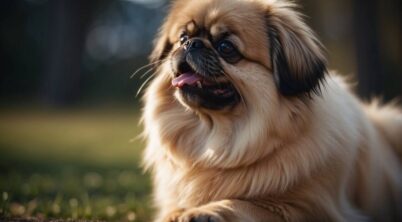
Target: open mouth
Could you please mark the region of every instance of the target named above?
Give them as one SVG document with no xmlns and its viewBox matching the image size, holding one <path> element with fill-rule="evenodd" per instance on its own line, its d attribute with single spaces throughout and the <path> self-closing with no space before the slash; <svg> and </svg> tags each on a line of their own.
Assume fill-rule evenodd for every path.
<svg viewBox="0 0 402 222">
<path fill-rule="evenodd" d="M 224 97 L 228 97 L 232 96 L 235 92 L 232 86 L 229 82 L 223 83 L 225 82 L 217 82 L 209 80 L 196 73 L 192 72 L 187 72 L 180 75 L 172 80 L 172 85 L 177 88 L 182 89 L 190 89 L 195 92 L 199 91 L 200 92 L 212 94 L 215 96 Z"/>
<path fill-rule="evenodd" d="M 179 89 L 182 94 L 186 100 L 209 109 L 220 109 L 226 107 L 230 105 L 234 105 L 239 99 L 239 94 L 235 89 L 232 83 L 223 75 L 211 77 L 206 77 L 202 75 L 197 73 L 191 69 L 187 69 L 185 72 L 177 74 L 171 81 L 172 86 Z"/>
</svg>

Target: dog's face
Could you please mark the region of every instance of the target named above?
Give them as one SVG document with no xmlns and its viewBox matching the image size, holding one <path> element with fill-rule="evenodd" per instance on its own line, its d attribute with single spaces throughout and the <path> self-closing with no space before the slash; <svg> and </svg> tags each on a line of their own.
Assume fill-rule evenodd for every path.
<svg viewBox="0 0 402 222">
<path fill-rule="evenodd" d="M 216 1 L 176 1 L 164 26 L 158 43 L 152 56 L 154 61 L 164 59 L 170 64 L 170 71 L 171 85 L 177 89 L 176 96 L 184 105 L 194 109 L 217 110 L 232 108 L 240 104 L 241 100 L 251 105 L 256 102 L 255 99 L 267 93 L 271 95 L 276 93 L 274 90 L 285 96 L 292 96 L 309 93 L 317 89 L 325 71 L 325 60 L 321 52 L 320 47 L 308 28 L 299 23 L 298 15 L 289 9 L 290 5 L 275 3 L 265 3 L 261 1 L 244 0 L 240 1 L 222 0 Z M 277 87 L 270 89 L 266 87 L 274 87 L 268 82 L 274 82 Z M 247 95 L 254 92 L 250 99 Z"/>
<path fill-rule="evenodd" d="M 151 62 L 157 64 L 159 69 L 157 76 L 149 88 L 148 94 L 155 94 L 146 98 L 149 107 L 158 106 L 153 108 L 154 116 L 148 119 L 155 125 L 159 118 L 158 129 L 162 140 L 171 143 L 173 147 L 199 146 L 187 152 L 194 156 L 222 155 L 218 159 L 223 159 L 223 152 L 235 152 L 243 158 L 247 158 L 247 151 L 258 155 L 269 152 L 265 150 L 257 151 L 265 139 L 269 138 L 267 134 L 283 135 L 292 133 L 291 125 L 298 125 L 298 113 L 303 112 L 305 102 L 312 93 L 319 91 L 320 82 L 326 72 L 325 61 L 320 44 L 289 2 L 271 0 L 176 0 L 173 4 L 157 39 L 154 51 L 151 56 Z M 202 135 L 203 130 L 194 130 L 196 123 L 191 130 L 189 117 L 174 112 L 181 112 L 177 106 L 208 116 L 214 128 L 219 126 L 223 129 L 210 129 Z M 185 123 L 189 129 L 185 131 L 183 127 L 176 130 L 178 123 Z M 202 143 L 193 141 L 198 139 L 207 141 Z M 172 101 L 179 101 L 176 106 Z M 170 121 L 177 125 L 169 125 Z"/>
</svg>

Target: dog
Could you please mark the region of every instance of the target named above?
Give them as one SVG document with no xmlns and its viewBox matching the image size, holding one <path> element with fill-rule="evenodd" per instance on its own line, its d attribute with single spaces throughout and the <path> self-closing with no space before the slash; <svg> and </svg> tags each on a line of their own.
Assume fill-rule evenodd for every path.
<svg viewBox="0 0 402 222">
<path fill-rule="evenodd" d="M 381 105 L 377 102 L 363 104 L 352 92 L 346 80 L 327 68 L 327 63 L 323 47 L 312 31 L 304 22 L 294 3 L 271 0 L 177 0 L 172 2 L 169 13 L 156 38 L 154 49 L 150 57 L 156 71 L 155 76 L 147 87 L 143 97 L 144 105 L 142 118 L 147 146 L 144 153 L 144 167 L 152 172 L 154 204 L 157 210 L 154 220 L 158 222 L 295 221 L 401 221 L 401 185 L 402 111 L 395 105 Z"/>
</svg>

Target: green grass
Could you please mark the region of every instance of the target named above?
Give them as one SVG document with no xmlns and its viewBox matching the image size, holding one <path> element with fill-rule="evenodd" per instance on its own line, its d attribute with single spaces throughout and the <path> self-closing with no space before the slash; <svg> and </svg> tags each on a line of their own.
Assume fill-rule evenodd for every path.
<svg viewBox="0 0 402 222">
<path fill-rule="evenodd" d="M 138 140 L 134 140 L 141 130 L 138 126 L 138 112 L 123 110 L 102 111 L 88 110 L 50 111 L 28 110 L 6 110 L 0 111 L 0 218 L 12 218 L 77 219 L 119 221 L 149 221 L 152 213 L 150 206 L 150 183 L 148 175 L 144 175 L 139 165 L 143 144 Z"/>
</svg>

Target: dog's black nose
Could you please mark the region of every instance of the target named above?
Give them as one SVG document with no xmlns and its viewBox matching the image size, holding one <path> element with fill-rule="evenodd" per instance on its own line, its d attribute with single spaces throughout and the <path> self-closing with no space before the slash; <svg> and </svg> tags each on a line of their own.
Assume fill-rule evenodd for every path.
<svg viewBox="0 0 402 222">
<path fill-rule="evenodd" d="M 205 46 L 202 40 L 198 39 L 190 39 L 192 40 L 188 40 L 185 44 L 185 48 L 186 50 L 199 49 L 204 48 Z"/>
<path fill-rule="evenodd" d="M 205 47 L 204 46 L 204 45 L 203 41 L 198 39 L 195 39 L 191 41 L 190 45 L 190 49 L 193 48 L 197 49 Z"/>
</svg>

